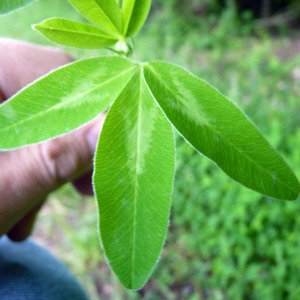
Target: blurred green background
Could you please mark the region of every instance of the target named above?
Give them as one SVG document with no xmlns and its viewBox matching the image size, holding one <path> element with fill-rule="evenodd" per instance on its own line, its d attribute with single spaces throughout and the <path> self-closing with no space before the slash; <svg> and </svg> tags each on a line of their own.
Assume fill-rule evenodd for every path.
<svg viewBox="0 0 300 300">
<path fill-rule="evenodd" d="M 177 161 L 177 171 L 175 180 L 172 211 L 168 236 L 160 261 L 146 286 L 140 292 L 126 291 L 121 287 L 108 268 L 99 245 L 96 227 L 97 219 L 94 198 L 79 196 L 68 184 L 51 196 L 40 214 L 34 234 L 35 239 L 64 261 L 81 282 L 92 299 L 207 299 L 211 300 L 226 299 L 262 299 L 267 300 L 300 299 L 300 203 L 274 200 L 242 187 L 229 178 L 210 161 L 197 153 L 178 136 Z M 300 179 L 300 66 L 299 1 L 246 1 L 154 0 L 147 24 L 135 39 L 135 60 L 166 60 L 183 66 L 215 86 L 244 110 L 289 163 Z M 65 0 L 40 0 L 25 8 L 9 15 L 0 17 L 0 36 L 11 37 L 48 45 L 52 44 L 30 28 L 31 24 L 39 22 L 48 17 L 59 16 L 80 20 L 81 18 Z M 86 51 L 64 48 L 77 58 L 93 55 L 108 54 L 107 50 Z"/>
</svg>

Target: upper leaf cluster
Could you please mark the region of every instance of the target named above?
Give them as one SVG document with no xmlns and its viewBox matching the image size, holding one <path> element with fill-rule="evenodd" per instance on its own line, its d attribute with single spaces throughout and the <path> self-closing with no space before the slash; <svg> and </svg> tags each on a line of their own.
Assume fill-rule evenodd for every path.
<svg viewBox="0 0 300 300">
<path fill-rule="evenodd" d="M 53 41 L 60 44 L 80 48 L 87 48 L 92 49 L 112 46 L 118 42 L 121 43 L 120 52 L 127 54 L 130 50 L 126 38 L 134 35 L 140 30 L 146 19 L 150 9 L 151 4 L 151 0 L 142 1 L 134 0 L 124 0 L 120 2 L 115 0 L 106 1 L 102 0 L 68 0 L 91 24 L 69 20 L 61 18 L 53 18 L 46 20 L 41 23 L 33 26 L 48 38 Z"/>
</svg>

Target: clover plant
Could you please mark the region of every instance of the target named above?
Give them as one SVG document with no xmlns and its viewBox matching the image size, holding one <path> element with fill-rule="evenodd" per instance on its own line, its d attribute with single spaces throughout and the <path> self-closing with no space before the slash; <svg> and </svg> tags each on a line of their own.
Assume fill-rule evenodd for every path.
<svg viewBox="0 0 300 300">
<path fill-rule="evenodd" d="M 58 18 L 52 18 L 32 26 L 51 40 L 62 45 L 91 49 L 105 47 L 113 49 L 113 55 L 85 59 L 74 62 L 53 71 L 26 87 L 0 106 L 0 150 L 6 150 L 44 141 L 71 131 L 92 119 L 102 112 L 109 110 L 99 138 L 94 160 L 93 186 L 99 213 L 99 231 L 101 244 L 109 265 L 124 287 L 131 289 L 139 289 L 145 284 L 158 260 L 164 243 L 168 227 L 175 167 L 175 146 L 174 131 L 178 132 L 192 147 L 212 160 L 233 179 L 247 187 L 273 198 L 293 200 L 298 197 L 300 189 L 299 181 L 281 156 L 277 153 L 247 116 L 233 103 L 208 83 L 198 78 L 185 69 L 172 63 L 155 61 L 147 62 L 136 62 L 127 57 L 132 53 L 132 38 L 139 32 L 150 10 L 151 0 L 84 0 L 68 0 L 90 23 L 84 23 Z"/>
</svg>

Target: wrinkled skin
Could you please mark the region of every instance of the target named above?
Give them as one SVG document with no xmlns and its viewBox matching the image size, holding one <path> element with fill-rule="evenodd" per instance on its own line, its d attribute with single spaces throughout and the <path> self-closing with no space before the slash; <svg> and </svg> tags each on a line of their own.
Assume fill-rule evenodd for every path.
<svg viewBox="0 0 300 300">
<path fill-rule="evenodd" d="M 0 152 L 0 235 L 7 234 L 9 238 L 15 241 L 21 241 L 30 235 L 37 214 L 48 194 L 71 180 L 79 191 L 86 194 L 92 194 L 91 176 L 92 160 L 98 136 L 105 116 L 101 115 L 89 123 L 70 133 L 60 137 L 38 144 L 10 151 Z M 5 101 L 23 87 L 39 77 L 56 68 L 72 61 L 70 57 L 62 51 L 54 48 L 37 46 L 18 41 L 6 39 L 0 39 L 0 102 Z"/>
</svg>

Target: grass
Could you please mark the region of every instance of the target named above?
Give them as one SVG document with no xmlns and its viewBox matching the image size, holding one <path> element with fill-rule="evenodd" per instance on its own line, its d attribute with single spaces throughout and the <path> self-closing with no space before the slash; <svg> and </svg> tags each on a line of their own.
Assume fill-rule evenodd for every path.
<svg viewBox="0 0 300 300">
<path fill-rule="evenodd" d="M 299 285 L 300 277 L 298 268 L 300 264 L 298 252 L 300 242 L 299 199 L 295 202 L 274 201 L 240 186 L 231 180 L 206 158 L 197 154 L 178 137 L 177 166 L 171 220 L 168 237 L 160 261 L 149 282 L 139 293 L 124 290 L 110 272 L 100 249 L 96 227 L 97 219 L 94 198 L 80 196 L 68 185 L 50 195 L 47 203 L 39 215 L 34 237 L 67 264 L 83 285 L 93 299 L 254 299 L 298 299 L 300 292 Z M 288 161 L 300 178 L 300 100 L 300 78 L 299 73 L 300 57 L 295 39 L 285 36 L 274 38 L 263 32 L 259 32 L 254 36 L 245 35 L 236 30 L 236 25 L 228 16 L 220 21 L 220 25 L 212 29 L 203 19 L 194 30 L 181 28 L 182 23 L 161 10 L 152 14 L 148 24 L 136 39 L 135 58 L 141 60 L 165 60 L 182 65 L 214 85 L 235 102 L 250 116 L 271 142 Z M 62 16 L 74 19 L 78 18 L 75 12 L 64 0 L 41 0 L 30 6 L 0 19 L 0 35 L 22 39 L 44 44 L 51 44 L 37 33 L 31 30 L 29 25 L 40 21 L 47 17 Z M 66 50 L 77 57 L 87 56 L 88 52 L 75 51 L 68 48 Z"/>
</svg>

